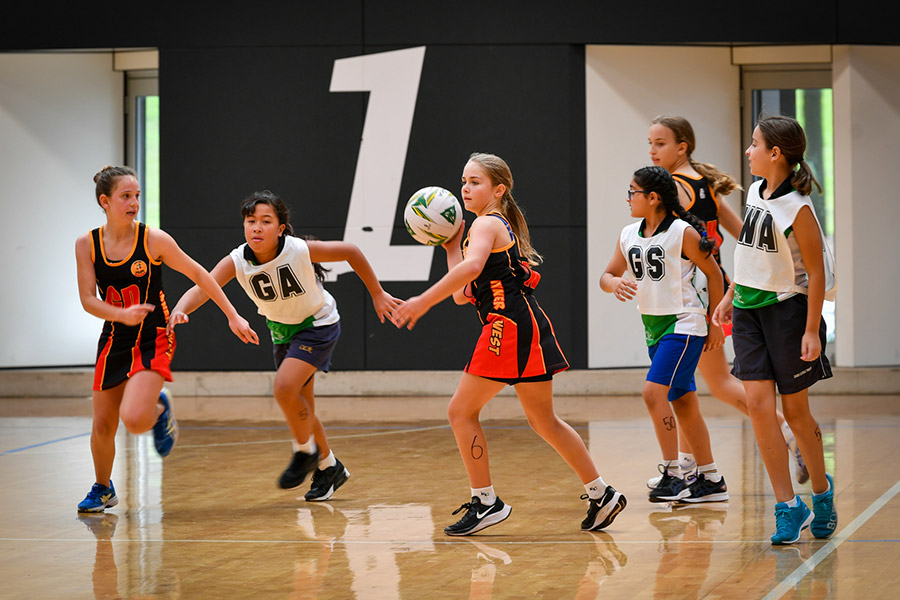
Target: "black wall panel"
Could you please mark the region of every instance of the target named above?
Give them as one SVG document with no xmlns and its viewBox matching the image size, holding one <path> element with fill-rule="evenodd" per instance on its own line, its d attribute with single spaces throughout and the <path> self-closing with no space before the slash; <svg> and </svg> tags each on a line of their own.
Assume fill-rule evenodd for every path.
<svg viewBox="0 0 900 600">
<path fill-rule="evenodd" d="M 342 239 L 366 109 L 367 93 L 328 92 L 334 59 L 361 55 L 357 47 L 315 47 L 311 48 L 181 49 L 160 52 L 161 136 L 163 163 L 161 174 L 163 228 L 207 268 L 243 241 L 238 205 L 253 190 L 270 189 L 283 197 L 292 208 L 294 229 L 325 239 Z M 392 244 L 414 244 L 402 225 L 402 209 L 411 192 L 426 185 L 442 185 L 457 193 L 461 171 L 471 151 L 497 152 L 510 163 L 516 182 L 514 192 L 530 223 L 535 243 L 546 258 L 538 295 L 555 324 L 573 366 L 586 365 L 586 334 L 584 328 L 585 287 L 584 50 L 576 46 L 442 46 L 427 48 L 395 219 Z M 480 328 L 473 307 L 458 307 L 449 300 L 434 309 L 410 332 L 379 324 L 363 284 L 351 273 L 326 286 L 337 299 L 342 318 L 342 338 L 335 356 L 334 369 L 458 369 L 464 364 Z M 271 369 L 271 354 L 241 347 L 211 304 L 198 311 L 188 326 L 180 328 L 177 369 Z M 436 250 L 430 282 L 384 282 L 384 287 L 399 298 L 417 294 L 447 271 L 443 250 Z M 256 311 L 235 284 L 227 292 L 248 319 Z M 166 283 L 173 304 L 189 283 L 173 273 Z M 253 317 L 258 332 L 266 332 L 261 318 Z M 367 53 L 393 49 L 369 47 Z"/>
<path fill-rule="evenodd" d="M 113 2 L 61 3 L 39 0 L 31 2 L 8 2 L 0 23 L 0 50 L 155 47 L 160 48 L 251 47 L 364 44 L 368 45 L 575 44 L 703 44 L 732 43 L 897 44 L 900 38 L 893 19 L 889 18 L 891 4 L 875 0 L 758 0 L 752 3 L 735 0 L 723 0 L 686 6 L 662 0 L 619 2 L 588 0 L 558 0 L 552 3 L 536 0 L 459 0 L 455 2 L 414 3 L 401 0 L 338 0 L 330 2 L 292 2 L 261 0 L 251 3 L 227 3 L 198 0 L 190 2 L 149 4 Z"/>
</svg>

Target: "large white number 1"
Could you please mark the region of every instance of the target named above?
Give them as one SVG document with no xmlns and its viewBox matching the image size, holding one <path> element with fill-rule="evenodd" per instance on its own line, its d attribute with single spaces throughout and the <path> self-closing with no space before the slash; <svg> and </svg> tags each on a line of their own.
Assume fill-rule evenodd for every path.
<svg viewBox="0 0 900 600">
<path fill-rule="evenodd" d="M 391 246 L 390 242 L 394 221 L 425 51 L 425 47 L 414 48 L 335 60 L 330 92 L 370 92 L 343 240 L 360 246 L 380 280 L 399 281 L 428 280 L 434 247 L 414 245 Z M 340 274 L 351 270 L 346 262 L 330 264 L 329 279 L 333 280 Z"/>
</svg>

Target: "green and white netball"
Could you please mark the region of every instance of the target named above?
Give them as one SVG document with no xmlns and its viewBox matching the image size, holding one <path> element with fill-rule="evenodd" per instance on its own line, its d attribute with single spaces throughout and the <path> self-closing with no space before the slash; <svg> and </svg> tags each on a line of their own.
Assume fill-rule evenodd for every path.
<svg viewBox="0 0 900 600">
<path fill-rule="evenodd" d="M 412 238 L 418 242 L 427 245 L 441 245 L 456 234 L 463 220 L 462 209 L 456 197 L 447 189 L 437 186 L 428 186 L 417 191 L 410 198 L 404 210 L 404 220 L 407 230 Z"/>
</svg>

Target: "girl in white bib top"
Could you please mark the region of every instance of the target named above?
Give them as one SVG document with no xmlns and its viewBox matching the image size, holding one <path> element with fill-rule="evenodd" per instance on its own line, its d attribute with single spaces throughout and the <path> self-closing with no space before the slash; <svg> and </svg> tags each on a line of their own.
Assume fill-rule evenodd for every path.
<svg viewBox="0 0 900 600">
<path fill-rule="evenodd" d="M 727 487 L 714 462 L 707 427 L 700 411 L 694 376 L 701 352 L 721 347 L 725 339 L 721 327 L 708 324 L 707 313 L 710 302 L 718 304 L 724 289 L 721 270 L 712 255 L 714 243 L 707 235 L 701 220 L 685 211 L 679 201 L 676 185 L 666 168 L 654 166 L 637 169 L 629 186 L 628 198 L 632 216 L 642 219 L 625 227 L 600 283 L 601 288 L 623 302 L 636 297 L 642 317 L 651 363 L 643 393 L 662 454 L 661 479 L 649 493 L 651 502 L 710 502 L 728 500 Z M 686 479 L 679 464 L 678 449 L 678 426 L 683 429 L 698 464 L 698 474 L 691 482 Z M 627 269 L 629 277 L 622 276 Z"/>
<path fill-rule="evenodd" d="M 274 383 L 274 395 L 285 416 L 294 438 L 292 460 L 277 482 L 280 488 L 289 489 L 299 486 L 313 472 L 312 486 L 305 496 L 306 501 L 326 501 L 349 477 L 350 473 L 330 450 L 324 428 L 315 413 L 314 378 L 317 371 L 328 371 L 333 351 L 340 333 L 340 318 L 334 298 L 323 287 L 324 269 L 319 263 L 345 260 L 365 284 L 372 298 L 375 311 L 382 323 L 401 302 L 383 290 L 369 263 L 358 247 L 347 242 L 308 240 L 293 236 L 288 206 L 271 191 L 261 191 L 245 199 L 241 208 L 246 242 L 225 256 L 210 273 L 221 287 L 235 278 L 266 319 L 272 338 L 277 372 Z M 168 329 L 188 321 L 188 315 L 209 299 L 203 290 L 195 286 L 185 293 L 172 311 Z"/>
<path fill-rule="evenodd" d="M 831 476 L 826 473 L 821 431 L 809 408 L 808 388 L 817 381 L 831 376 L 831 367 L 823 352 L 826 330 L 821 314 L 830 271 L 824 267 L 829 254 L 809 197 L 813 184 L 822 190 L 805 161 L 806 137 L 797 120 L 779 116 L 761 119 L 752 134 L 752 141 L 746 152 L 752 174 L 761 178 L 748 189 L 743 225 L 735 252 L 734 281 L 714 315 L 714 323 L 733 322 L 734 364 L 732 371 L 744 384 L 755 436 L 775 494 L 776 531 L 771 537 L 772 544 L 789 544 L 798 540 L 802 530 L 809 527 L 815 538 L 827 538 L 834 532 L 837 523 Z M 782 409 L 807 465 L 812 491 L 813 511 L 794 493 L 786 454 L 775 413 L 776 387 L 782 398 Z"/>
</svg>

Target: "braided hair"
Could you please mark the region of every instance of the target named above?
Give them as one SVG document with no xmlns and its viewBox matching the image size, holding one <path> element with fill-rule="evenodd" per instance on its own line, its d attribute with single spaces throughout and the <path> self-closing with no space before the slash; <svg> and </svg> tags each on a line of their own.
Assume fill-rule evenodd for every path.
<svg viewBox="0 0 900 600">
<path fill-rule="evenodd" d="M 644 191 L 657 193 L 667 213 L 671 212 L 694 227 L 701 234 L 700 249 L 710 254 L 715 248 L 715 241 L 708 237 L 704 223 L 701 219 L 685 210 L 679 200 L 676 185 L 670 173 L 661 166 L 649 166 L 641 168 L 634 172 L 633 179 Z"/>
</svg>

